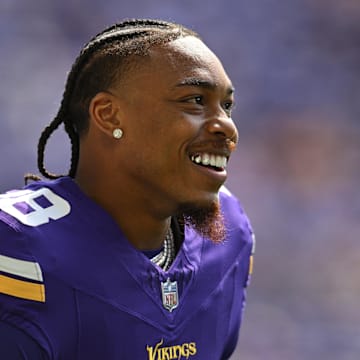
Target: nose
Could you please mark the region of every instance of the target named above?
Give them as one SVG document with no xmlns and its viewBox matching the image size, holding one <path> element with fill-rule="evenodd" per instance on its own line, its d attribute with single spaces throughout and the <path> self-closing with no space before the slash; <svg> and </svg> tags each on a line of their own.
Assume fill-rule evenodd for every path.
<svg viewBox="0 0 360 360">
<path fill-rule="evenodd" d="M 214 117 L 210 120 L 207 123 L 207 130 L 209 133 L 229 139 L 236 143 L 238 142 L 238 131 L 236 126 L 234 122 L 231 117 L 225 116 L 221 115 L 223 116 L 218 116 Z"/>
</svg>

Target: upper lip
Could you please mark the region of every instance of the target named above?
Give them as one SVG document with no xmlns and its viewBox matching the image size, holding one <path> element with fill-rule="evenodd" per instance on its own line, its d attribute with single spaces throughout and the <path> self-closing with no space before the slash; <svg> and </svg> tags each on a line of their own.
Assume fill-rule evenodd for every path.
<svg viewBox="0 0 360 360">
<path fill-rule="evenodd" d="M 200 155 L 205 153 L 217 156 L 223 156 L 227 158 L 227 160 L 228 160 L 232 152 L 235 148 L 236 144 L 230 140 L 219 141 L 213 140 L 214 141 L 208 140 L 210 141 L 203 141 L 191 147 L 191 149 L 189 152 L 190 158 L 193 156 Z"/>
<path fill-rule="evenodd" d="M 227 161 L 228 160 L 230 156 L 230 152 L 228 151 L 222 151 L 210 149 L 200 149 L 198 150 L 191 150 L 193 151 L 189 152 L 189 156 L 191 157 L 199 155 L 207 154 L 212 155 L 226 157 Z"/>
</svg>

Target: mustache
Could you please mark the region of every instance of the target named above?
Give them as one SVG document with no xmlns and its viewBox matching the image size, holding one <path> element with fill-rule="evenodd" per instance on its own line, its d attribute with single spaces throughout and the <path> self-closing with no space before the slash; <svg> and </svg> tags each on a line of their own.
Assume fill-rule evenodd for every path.
<svg viewBox="0 0 360 360">
<path fill-rule="evenodd" d="M 196 143 L 196 148 L 198 148 L 198 149 L 211 147 L 215 149 L 220 149 L 230 153 L 234 151 L 236 149 L 237 145 L 237 141 L 234 140 L 229 138 L 225 138 L 227 139 L 207 140 L 200 141 Z"/>
</svg>

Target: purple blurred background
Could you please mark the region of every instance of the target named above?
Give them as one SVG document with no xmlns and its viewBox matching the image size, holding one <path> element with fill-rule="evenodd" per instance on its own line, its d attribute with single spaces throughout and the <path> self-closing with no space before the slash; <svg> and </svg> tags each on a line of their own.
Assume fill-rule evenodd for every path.
<svg viewBox="0 0 360 360">
<path fill-rule="evenodd" d="M 197 0 L 175 0 L 89 1 L 2 0 L 0 4 L 0 117 L 0 170 L 0 191 L 22 186 L 25 171 L 36 172 L 36 148 L 39 134 L 55 115 L 60 102 L 67 72 L 83 44 L 104 27 L 124 18 L 133 17 L 155 17 L 182 23 L 198 31 L 223 62 L 237 89 L 237 106 L 234 116 L 239 128 L 241 141 L 238 150 L 231 163 L 228 186 L 241 200 L 251 218 L 257 237 L 257 254 L 239 346 L 232 360 L 340 360 L 358 360 L 360 356 L 360 197 L 358 189 L 360 177 L 360 2 L 356 0 Z M 48 169 L 55 172 L 66 172 L 69 164 L 69 143 L 63 132 L 58 132 L 50 142 L 46 159 Z"/>
</svg>

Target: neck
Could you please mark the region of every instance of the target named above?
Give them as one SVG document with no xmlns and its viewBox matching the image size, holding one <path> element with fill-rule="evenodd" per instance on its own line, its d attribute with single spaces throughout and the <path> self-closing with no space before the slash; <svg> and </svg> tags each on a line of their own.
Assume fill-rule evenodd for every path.
<svg viewBox="0 0 360 360">
<path fill-rule="evenodd" d="M 75 181 L 83 192 L 110 214 L 126 237 L 131 244 L 136 248 L 140 250 L 151 250 L 160 248 L 163 244 L 170 227 L 171 220 L 171 216 L 157 216 L 155 211 L 151 211 L 150 207 L 141 200 L 136 198 L 136 195 L 130 196 L 125 196 L 119 191 L 108 191 L 113 188 L 102 182 L 98 185 L 91 176 L 84 179 L 92 179 L 92 181 L 85 180 L 80 176 L 76 176 Z"/>
<path fill-rule="evenodd" d="M 116 156 L 102 149 L 108 147 L 108 138 L 100 148 L 95 148 L 91 145 L 100 141 L 89 135 L 84 137 L 81 142 L 80 153 L 77 171 L 75 181 L 85 194 L 93 200 L 109 213 L 121 229 L 124 234 L 132 245 L 140 250 L 149 250 L 161 248 L 170 226 L 171 218 L 175 210 L 164 197 L 157 196 L 150 190 L 144 191 L 144 184 L 137 183 L 122 170 L 119 165 L 115 166 L 113 162 L 109 160 L 109 156 Z M 119 159 L 118 163 L 122 164 Z"/>
</svg>

